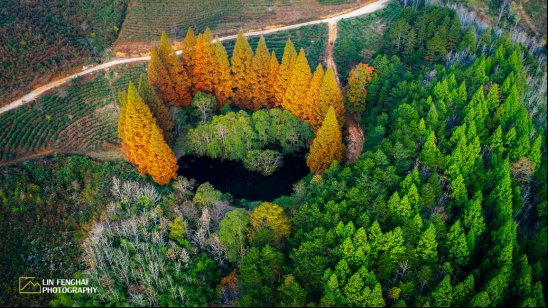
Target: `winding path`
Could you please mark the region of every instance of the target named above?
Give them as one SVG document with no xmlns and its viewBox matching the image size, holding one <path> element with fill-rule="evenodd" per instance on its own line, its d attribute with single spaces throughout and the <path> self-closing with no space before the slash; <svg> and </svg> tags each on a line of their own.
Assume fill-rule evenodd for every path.
<svg viewBox="0 0 548 308">
<path fill-rule="evenodd" d="M 142 56 L 144 57 L 122 58 L 114 59 L 110 61 L 84 70 L 80 72 L 52 82 L 38 88 L 18 99 L 0 108 L 0 114 L 19 107 L 32 101 L 46 92 L 50 90 L 66 83 L 72 79 L 89 74 L 115 66 L 123 64 L 148 61 L 151 57 L 147 56 Z M 244 33 L 246 37 L 258 36 L 297 28 L 304 26 L 325 23 L 335 23 L 340 20 L 364 15 L 384 8 L 390 0 L 378 0 L 341 15 L 331 17 L 302 23 L 285 26 L 272 29 Z M 219 38 L 220 41 L 231 40 L 236 38 L 236 34 Z M 177 51 L 178 55 L 182 51 Z"/>
</svg>

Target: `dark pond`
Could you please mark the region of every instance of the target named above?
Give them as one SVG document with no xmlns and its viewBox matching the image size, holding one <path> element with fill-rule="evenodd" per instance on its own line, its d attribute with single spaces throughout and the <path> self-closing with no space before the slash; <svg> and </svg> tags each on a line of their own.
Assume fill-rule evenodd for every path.
<svg viewBox="0 0 548 308">
<path fill-rule="evenodd" d="M 214 159 L 207 157 L 182 156 L 179 160 L 179 174 L 189 178 L 193 178 L 199 183 L 209 182 L 217 189 L 221 191 L 230 193 L 234 198 L 245 199 L 252 201 L 271 201 L 283 195 L 290 195 L 293 191 L 293 184 L 308 174 L 309 170 L 303 156 L 284 156 L 284 164 L 275 172 L 269 176 L 265 176 L 257 172 L 253 172 L 246 169 L 241 163 L 227 160 Z"/>
</svg>

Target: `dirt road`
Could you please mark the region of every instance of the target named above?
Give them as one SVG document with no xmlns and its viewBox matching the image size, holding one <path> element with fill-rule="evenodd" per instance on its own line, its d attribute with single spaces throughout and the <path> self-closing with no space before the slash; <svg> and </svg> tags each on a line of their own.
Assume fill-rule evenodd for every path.
<svg viewBox="0 0 548 308">
<path fill-rule="evenodd" d="M 328 42 L 326 50 L 326 59 L 325 59 L 327 67 L 330 67 L 333 71 L 335 73 L 337 84 L 340 88 L 341 86 L 335 61 L 334 60 L 334 48 L 335 42 L 337 38 L 337 33 L 338 27 L 337 22 L 333 21 L 334 22 L 329 22 L 328 27 Z"/>
<path fill-rule="evenodd" d="M 362 152 L 364 140 L 364 134 L 359 123 L 357 114 L 347 112 L 345 116 L 345 127 L 344 136 L 346 143 L 345 161 L 349 164 L 354 163 Z M 334 47 L 337 37 L 338 25 L 336 21 L 329 22 L 328 42 L 326 50 L 325 59 L 326 65 L 331 68 L 335 74 L 336 80 L 339 87 L 342 91 L 341 85 L 334 57 Z"/>
<path fill-rule="evenodd" d="M 86 75 L 118 65 L 143 61 L 147 61 L 151 58 L 148 56 L 143 57 L 127 58 L 120 58 L 83 70 L 83 71 L 49 83 L 36 89 L 22 97 L 0 108 L 0 114 L 19 107 L 34 100 L 45 92 L 64 84 L 74 78 Z M 298 28 L 304 26 L 325 23 L 335 23 L 340 20 L 364 15 L 384 8 L 390 0 L 378 0 L 378 1 L 368 4 L 349 12 L 336 16 L 297 24 L 266 30 L 250 32 L 244 33 L 247 37 L 263 35 Z M 235 39 L 237 35 L 224 36 L 226 37 L 219 38 L 220 41 Z M 180 50 L 176 53 L 180 54 Z"/>
</svg>

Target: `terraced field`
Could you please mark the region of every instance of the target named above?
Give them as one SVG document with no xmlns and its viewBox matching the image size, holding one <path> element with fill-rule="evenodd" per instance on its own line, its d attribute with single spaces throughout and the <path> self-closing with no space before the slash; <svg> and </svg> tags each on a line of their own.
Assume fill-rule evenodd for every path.
<svg viewBox="0 0 548 308">
<path fill-rule="evenodd" d="M 269 51 L 275 51 L 277 57 L 280 62 L 282 57 L 285 44 L 287 39 L 291 38 L 298 52 L 299 48 L 304 48 L 307 58 L 312 69 L 320 62 L 327 40 L 328 32 L 327 24 L 306 26 L 296 29 L 274 33 L 265 36 L 265 37 Z M 235 42 L 234 40 L 223 42 L 229 56 L 231 57 Z M 248 40 L 254 51 L 261 37 L 249 37 Z"/>
<path fill-rule="evenodd" d="M 118 92 L 126 87 L 130 80 L 137 81 L 139 74 L 145 71 L 144 65 L 139 64 L 102 73 L 89 80 L 74 80 L 72 84 L 57 90 L 50 95 L 45 96 L 32 103 L 0 115 L 0 127 L 4 128 L 0 132 L 0 162 L 4 162 L 24 156 L 47 151 L 88 152 L 108 150 L 110 144 L 117 144 L 117 109 L 115 102 Z"/>
<path fill-rule="evenodd" d="M 234 34 L 241 28 L 245 30 L 257 29 L 267 26 L 282 24 L 291 24 L 334 14 L 357 6 L 366 0 L 331 0 L 327 1 L 313 0 L 200 0 L 131 0 L 128 6 L 126 17 L 120 34 L 115 46 L 116 51 L 133 53 L 147 51 L 150 43 L 157 40 L 163 30 L 173 39 L 182 40 L 188 28 L 192 27 L 197 33 L 203 31 L 206 26 L 210 27 L 215 35 Z"/>
</svg>

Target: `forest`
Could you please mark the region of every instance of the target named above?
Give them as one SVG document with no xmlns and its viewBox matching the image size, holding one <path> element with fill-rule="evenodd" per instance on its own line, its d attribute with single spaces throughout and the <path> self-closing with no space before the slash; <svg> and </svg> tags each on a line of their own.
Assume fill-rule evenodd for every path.
<svg viewBox="0 0 548 308">
<path fill-rule="evenodd" d="M 312 68 L 303 49 L 297 50 L 289 38 L 280 59 L 261 36 L 254 50 L 241 30 L 230 55 L 207 27 L 201 34 L 188 29 L 178 56 L 165 33 L 151 49 L 147 72 L 118 93 L 118 135 L 124 160 L 100 161 L 77 155 L 60 155 L 0 168 L 0 215 L 4 236 L 0 261 L 1 288 L 8 291 L 0 304 L 71 306 L 249 306 L 282 307 L 312 306 L 473 307 L 499 306 L 546 307 L 547 286 L 547 226 L 546 92 L 533 88 L 546 70 L 546 58 L 532 52 L 506 32 L 465 21 L 453 9 L 421 3 L 416 6 L 403 3 L 385 8 L 389 20 L 368 63 L 361 63 L 364 41 L 344 39 L 335 48 L 338 70 L 321 63 Z M 292 192 L 269 200 L 241 200 L 207 182 L 201 183 L 186 175 L 179 161 L 185 158 L 203 158 L 240 164 L 247 170 L 269 176 L 276 173 L 289 157 L 301 157 L 309 172 L 294 184 Z M 87 278 L 99 291 L 94 294 L 60 294 L 44 297 L 17 297 L 12 280 L 27 270 L 42 275 Z M 356 161 L 347 161 L 349 117 L 355 117 L 365 137 L 363 147 Z M 530 95 L 539 90 L 544 97 Z M 53 249 L 60 254 L 43 253 Z"/>
</svg>

